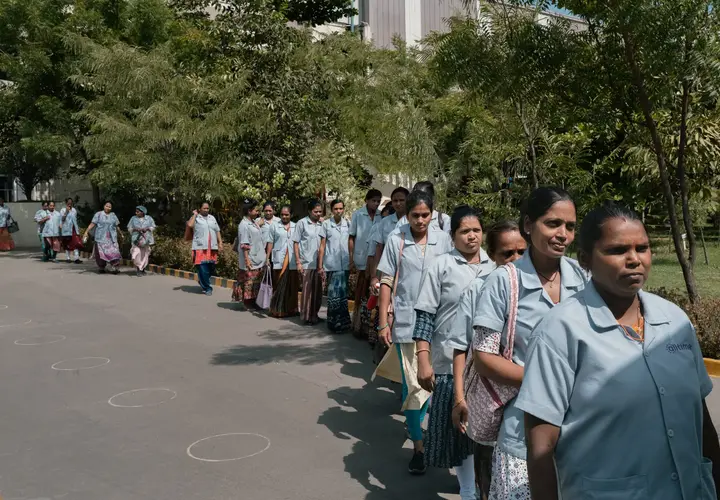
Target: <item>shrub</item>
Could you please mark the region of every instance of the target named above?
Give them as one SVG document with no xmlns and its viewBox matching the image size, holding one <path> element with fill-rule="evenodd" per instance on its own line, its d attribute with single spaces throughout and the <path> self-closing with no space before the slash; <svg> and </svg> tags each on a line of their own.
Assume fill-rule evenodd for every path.
<svg viewBox="0 0 720 500">
<path fill-rule="evenodd" d="M 696 305 L 691 305 L 688 300 L 686 295 L 675 290 L 671 290 L 664 288 L 649 290 L 676 304 L 685 310 L 696 329 L 699 342 L 703 356 L 707 358 L 720 359 L 720 324 L 716 319 L 717 310 L 720 310 L 720 299 L 712 298 L 703 298 Z"/>
<path fill-rule="evenodd" d="M 189 271 L 193 270 L 191 243 L 178 238 L 164 237 L 159 236 L 154 240 L 156 241 L 151 254 L 151 262 L 158 265 L 170 268 Z"/>
</svg>

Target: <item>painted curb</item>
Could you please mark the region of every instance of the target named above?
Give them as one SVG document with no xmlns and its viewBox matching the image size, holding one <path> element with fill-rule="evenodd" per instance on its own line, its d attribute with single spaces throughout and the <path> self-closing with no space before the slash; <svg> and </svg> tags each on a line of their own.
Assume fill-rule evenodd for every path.
<svg viewBox="0 0 720 500">
<path fill-rule="evenodd" d="M 715 377 L 720 377 L 720 360 L 711 359 L 707 358 L 704 358 L 704 363 L 707 371 L 710 376 Z"/>
<path fill-rule="evenodd" d="M 155 274 L 175 277 L 188 280 L 194 281 L 198 280 L 196 273 L 183 270 L 174 269 L 152 264 L 148 264 L 147 270 Z M 235 286 L 236 280 L 217 277 L 212 277 L 212 284 L 214 287 L 231 289 Z M 132 260 L 123 259 L 121 265 L 127 267 L 134 267 Z M 350 313 L 354 312 L 354 301 L 348 299 L 348 309 Z M 81 252 L 81 257 L 87 260 L 91 260 L 92 254 Z M 301 304 L 302 293 L 298 292 L 298 300 Z"/>
</svg>

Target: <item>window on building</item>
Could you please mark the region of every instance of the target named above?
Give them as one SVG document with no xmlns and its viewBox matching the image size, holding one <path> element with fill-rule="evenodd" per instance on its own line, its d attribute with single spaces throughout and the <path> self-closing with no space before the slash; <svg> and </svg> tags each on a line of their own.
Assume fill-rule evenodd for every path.
<svg viewBox="0 0 720 500">
<path fill-rule="evenodd" d="M 12 181 L 9 177 L 4 175 L 0 175 L 0 197 L 9 202 L 13 200 L 13 185 Z"/>
</svg>

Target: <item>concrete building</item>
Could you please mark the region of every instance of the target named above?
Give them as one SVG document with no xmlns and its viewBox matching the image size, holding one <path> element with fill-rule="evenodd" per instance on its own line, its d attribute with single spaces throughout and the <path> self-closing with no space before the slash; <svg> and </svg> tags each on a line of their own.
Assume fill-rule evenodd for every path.
<svg viewBox="0 0 720 500">
<path fill-rule="evenodd" d="M 316 27 L 315 31 L 320 35 L 340 31 L 358 31 L 363 38 L 382 48 L 393 48 L 393 38 L 398 37 L 410 45 L 416 45 L 433 31 L 444 32 L 447 28 L 446 20 L 455 16 L 465 16 L 476 17 L 481 14 L 484 0 L 476 0 L 467 8 L 462 0 L 353 0 L 353 4 L 359 13 L 351 18 L 342 18 L 336 22 Z M 544 12 L 536 13 L 531 9 L 524 9 L 529 13 L 535 16 L 538 23 L 547 24 L 555 19 L 567 19 L 575 29 L 584 29 L 585 23 L 577 17 L 557 12 Z"/>
</svg>

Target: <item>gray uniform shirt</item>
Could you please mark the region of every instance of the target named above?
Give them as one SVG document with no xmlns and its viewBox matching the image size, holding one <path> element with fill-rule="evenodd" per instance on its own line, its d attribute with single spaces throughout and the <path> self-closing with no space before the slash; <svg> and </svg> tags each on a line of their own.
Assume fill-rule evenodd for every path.
<svg viewBox="0 0 720 500">
<path fill-rule="evenodd" d="M 282 269 L 284 261 L 286 255 L 289 255 L 288 270 L 297 270 L 293 241 L 291 239 L 297 225 L 293 222 L 290 222 L 288 231 L 280 220 L 280 222 L 272 224 L 267 236 L 266 243 L 273 243 L 272 258 L 274 269 Z"/>
<path fill-rule="evenodd" d="M 413 343 L 413 333 L 415 321 L 415 307 L 420 289 L 421 278 L 424 270 L 430 267 L 439 256 L 448 252 L 453 248 L 449 235 L 442 231 L 428 230 L 427 241 L 424 256 L 421 246 L 416 244 L 412 235 L 410 226 L 406 225 L 390 236 L 377 269 L 385 275 L 395 277 L 401 245 L 403 241 L 402 256 L 399 260 L 399 276 L 395 286 L 396 290 L 394 304 L 394 322 L 392 330 L 392 339 L 394 343 Z"/>
<path fill-rule="evenodd" d="M 453 348 L 450 342 L 456 333 L 453 329 L 454 323 L 461 297 L 478 277 L 485 277 L 495 268 L 495 264 L 491 261 L 485 252 L 481 249 L 480 264 L 470 265 L 458 250 L 453 250 L 436 258 L 423 274 L 415 310 L 435 314 L 434 331 L 431 346 L 431 353 L 433 370 L 437 374 L 452 374 Z"/>
<path fill-rule="evenodd" d="M 593 284 L 589 283 L 583 291 L 547 313 L 532 333 L 525 368 L 524 380 L 515 407 L 561 428 L 555 452 L 560 491 L 564 499 L 716 500 L 711 463 L 702 457 L 703 400 L 713 389 L 706 370 L 695 331 L 686 314 L 676 305 L 653 294 L 639 292 L 645 320 L 643 343 L 628 339 Z"/>
<path fill-rule="evenodd" d="M 365 270 L 368 254 L 368 244 L 371 230 L 373 226 L 379 224 L 382 219 L 378 210 L 372 220 L 370 217 L 366 205 L 361 208 L 352 214 L 351 222 L 349 232 L 350 236 L 354 236 L 355 238 L 353 259 L 355 266 L 358 270 Z"/>
<path fill-rule="evenodd" d="M 210 215 L 205 217 L 199 214 L 198 214 L 195 219 L 193 234 L 192 250 L 208 250 L 208 241 L 209 241 L 211 250 L 218 250 L 218 243 L 217 234 L 220 230 L 219 226 L 214 216 Z"/>
<path fill-rule="evenodd" d="M 543 287 L 532 262 L 529 251 L 514 263 L 518 274 L 519 295 L 513 355 L 513 362 L 524 367 L 527 351 L 527 347 L 531 332 L 538 323 L 555 305 Z M 479 295 L 475 308 L 474 327 L 484 327 L 497 332 L 502 332 L 501 341 L 502 349 L 507 343 L 507 329 L 506 320 L 509 312 L 510 292 L 510 284 L 507 269 L 503 267 L 494 271 L 487 279 Z M 524 416 L 523 412 L 515 407 L 515 398 L 505 406 L 503 420 L 497 442 L 499 449 L 519 458 L 526 459 Z M 587 278 L 585 273 L 575 260 L 563 256 L 560 263 L 560 300 L 565 301 L 584 288 Z"/>
<path fill-rule="evenodd" d="M 266 261 L 265 242 L 266 237 L 264 237 L 260 227 L 255 222 L 251 221 L 245 216 L 238 226 L 238 239 L 239 269 L 243 270 L 247 270 L 245 254 L 248 254 L 252 271 L 263 267 Z M 243 249 L 243 246 L 249 246 L 249 250 Z"/>
<path fill-rule="evenodd" d="M 323 222 L 321 228 L 320 237 L 326 240 L 326 243 L 323 264 L 324 269 L 329 272 L 341 271 L 345 271 L 349 270 L 349 253 L 348 249 L 349 229 L 349 224 L 347 220 L 342 218 L 338 224 L 332 218 Z"/>
<path fill-rule="evenodd" d="M 307 270 L 312 270 L 317 269 L 318 261 L 318 255 L 320 242 L 321 222 L 312 222 L 308 216 L 299 221 L 296 225 L 295 231 L 292 238 L 293 242 L 299 243 L 299 251 L 302 267 Z"/>
</svg>

